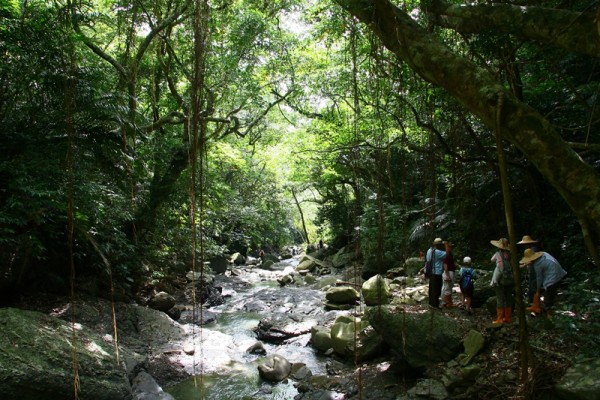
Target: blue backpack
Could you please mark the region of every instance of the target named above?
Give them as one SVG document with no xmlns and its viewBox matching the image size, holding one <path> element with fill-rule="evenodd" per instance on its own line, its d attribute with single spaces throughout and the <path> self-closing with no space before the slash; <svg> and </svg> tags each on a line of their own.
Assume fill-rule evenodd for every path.
<svg viewBox="0 0 600 400">
<path fill-rule="evenodd" d="M 461 290 L 468 290 L 473 287 L 473 276 L 474 270 L 473 268 L 469 268 L 464 270 L 462 275 L 461 276 L 459 283 Z"/>
</svg>

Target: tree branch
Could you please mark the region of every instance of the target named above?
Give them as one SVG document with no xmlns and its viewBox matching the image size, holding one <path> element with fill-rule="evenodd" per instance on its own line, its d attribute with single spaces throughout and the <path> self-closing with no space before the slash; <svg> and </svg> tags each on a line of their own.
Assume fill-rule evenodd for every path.
<svg viewBox="0 0 600 400">
<path fill-rule="evenodd" d="M 531 6 L 525 7 L 502 3 L 470 5 L 466 4 L 455 5 L 438 0 L 433 0 L 425 7 L 425 11 L 435 15 L 434 23 L 440 26 L 452 29 L 463 34 L 479 33 L 490 31 L 512 34 L 522 39 L 537 41 L 549 44 L 555 47 L 596 57 L 600 56 L 600 46 L 596 16 L 594 12 L 578 12 L 561 9 L 554 9 Z"/>
</svg>

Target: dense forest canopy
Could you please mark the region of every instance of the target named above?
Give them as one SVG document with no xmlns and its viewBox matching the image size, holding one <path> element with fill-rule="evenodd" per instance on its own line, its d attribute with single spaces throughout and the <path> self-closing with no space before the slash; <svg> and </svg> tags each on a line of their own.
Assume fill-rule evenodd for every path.
<svg viewBox="0 0 600 400">
<path fill-rule="evenodd" d="M 336 248 L 352 244 L 362 253 L 366 270 L 381 271 L 426 248 L 434 236 L 452 238 L 459 252 L 477 257 L 488 252 L 489 239 L 507 235 L 494 134 L 502 137 L 507 158 L 517 233 L 534 235 L 575 272 L 589 270 L 596 259 L 600 232 L 598 110 L 599 79 L 597 1 L 399 1 L 377 0 L 327 1 L 200 1 L 180 0 L 19 2 L 0 0 L 0 149 L 0 253 L 2 257 L 0 287 L 7 298 L 26 288 L 65 291 L 68 283 L 70 254 L 79 287 L 104 293 L 111 273 L 126 294 L 147 279 L 187 271 L 194 253 L 203 261 L 222 254 L 257 252 L 259 248 L 276 249 L 291 243 L 313 243 L 322 238 Z"/>
</svg>

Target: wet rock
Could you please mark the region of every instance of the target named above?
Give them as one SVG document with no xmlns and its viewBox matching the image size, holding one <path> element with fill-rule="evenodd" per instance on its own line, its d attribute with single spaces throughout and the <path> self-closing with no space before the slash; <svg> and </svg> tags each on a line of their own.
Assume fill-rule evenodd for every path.
<svg viewBox="0 0 600 400">
<path fill-rule="evenodd" d="M 222 293 L 222 287 L 214 285 L 214 281 L 198 280 L 194 284 L 190 284 L 185 288 L 183 303 L 192 304 L 202 304 L 211 307 L 224 304 L 224 299 Z"/>
<path fill-rule="evenodd" d="M 282 287 L 288 284 L 293 284 L 295 281 L 294 276 L 291 274 L 287 274 L 277 279 L 277 281 L 281 287 L 282 285 Z"/>
<path fill-rule="evenodd" d="M 291 367 L 291 371 L 290 374 L 293 379 L 297 381 L 303 381 L 307 379 L 311 376 L 312 376 L 312 371 L 303 363 L 293 363 Z"/>
<path fill-rule="evenodd" d="M 255 330 L 256 335 L 259 340 L 271 343 L 280 343 L 284 341 L 310 332 L 310 328 L 304 324 L 299 323 L 291 318 L 292 316 L 288 314 L 277 314 L 267 318 L 260 320 L 258 326 Z"/>
<path fill-rule="evenodd" d="M 172 396 L 164 391 L 157 383 L 151 375 L 146 372 L 142 371 L 132 380 L 132 388 L 133 400 L 175 400 Z"/>
<path fill-rule="evenodd" d="M 161 387 L 166 387 L 176 382 L 179 382 L 191 376 L 184 370 L 183 365 L 170 359 L 173 354 L 166 354 L 162 353 L 148 359 L 143 366 L 145 369 Z"/>
<path fill-rule="evenodd" d="M 280 355 L 276 354 L 275 355 L 269 356 L 264 363 L 258 366 L 259 375 L 265 380 L 278 382 L 283 380 L 288 377 L 291 371 L 291 365 L 289 361 L 284 357 Z"/>
<path fill-rule="evenodd" d="M 211 311 L 198 308 L 194 314 L 193 310 L 188 310 L 182 311 L 178 322 L 186 324 L 195 324 L 200 326 L 209 324 L 217 321 L 217 314 Z"/>
<path fill-rule="evenodd" d="M 246 352 L 252 354 L 266 355 L 267 354 L 267 350 L 265 348 L 263 343 L 261 342 L 256 342 L 247 349 Z"/>
</svg>

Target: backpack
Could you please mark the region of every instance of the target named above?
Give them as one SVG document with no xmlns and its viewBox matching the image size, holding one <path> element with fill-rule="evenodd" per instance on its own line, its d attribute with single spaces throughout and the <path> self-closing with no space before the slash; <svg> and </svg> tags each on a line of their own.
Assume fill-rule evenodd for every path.
<svg viewBox="0 0 600 400">
<path fill-rule="evenodd" d="M 432 274 L 433 264 L 431 260 L 428 260 L 425 262 L 424 273 L 425 278 L 430 278 Z"/>
<path fill-rule="evenodd" d="M 427 259 L 427 254 L 426 256 L 426 260 L 425 265 L 423 271 L 425 279 L 426 278 L 430 278 L 433 274 L 433 260 L 435 257 L 435 250 L 432 246 L 431 258 L 433 259 Z"/>
<path fill-rule="evenodd" d="M 500 278 L 500 283 L 503 285 L 512 285 L 514 284 L 512 267 L 509 259 L 503 257 L 503 270 L 502 274 Z"/>
<path fill-rule="evenodd" d="M 459 281 L 459 283 L 461 291 L 469 290 L 469 289 L 473 287 L 473 274 L 474 270 L 471 268 L 467 268 L 469 269 L 465 269 Z"/>
</svg>

